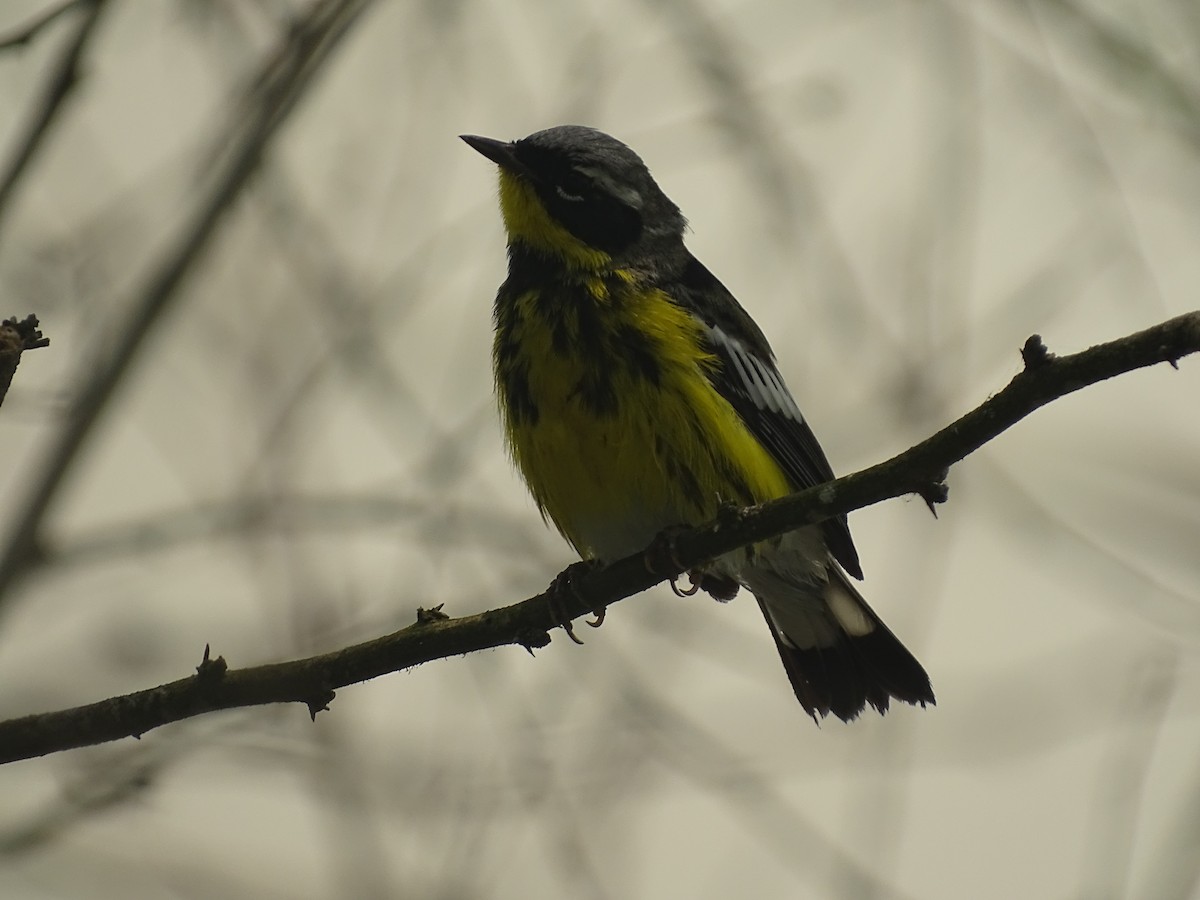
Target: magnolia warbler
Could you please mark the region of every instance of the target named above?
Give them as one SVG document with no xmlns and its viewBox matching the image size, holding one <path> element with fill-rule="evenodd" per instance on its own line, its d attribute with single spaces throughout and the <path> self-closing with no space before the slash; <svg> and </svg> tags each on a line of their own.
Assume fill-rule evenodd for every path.
<svg viewBox="0 0 1200 900">
<path fill-rule="evenodd" d="M 582 126 L 559 126 L 510 142 L 464 134 L 464 142 L 499 166 L 499 198 L 508 244 L 508 275 L 495 297 L 493 359 L 496 390 L 508 447 L 537 505 L 585 560 L 609 561 L 643 550 L 668 528 L 710 522 L 726 504 L 753 505 L 833 479 L 828 461 L 781 376 L 766 337 L 733 296 L 684 246 L 685 219 L 632 149 L 607 134 Z M 845 516 L 718 558 L 692 579 L 719 599 L 730 599 L 741 584 L 757 598 L 797 698 L 809 715 L 853 720 L 868 704 L 884 713 L 891 698 L 910 703 L 935 703 L 926 671 L 863 600 L 846 576 L 863 577 Z"/>
</svg>

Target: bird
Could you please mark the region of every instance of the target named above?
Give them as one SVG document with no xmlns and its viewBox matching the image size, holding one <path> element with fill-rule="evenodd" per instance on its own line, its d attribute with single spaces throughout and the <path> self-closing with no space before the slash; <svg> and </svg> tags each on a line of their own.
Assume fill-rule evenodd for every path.
<svg viewBox="0 0 1200 900">
<path fill-rule="evenodd" d="M 834 479 L 830 463 L 785 382 L 766 336 L 729 290 L 685 246 L 686 219 L 632 148 L 602 131 L 583 125 L 559 125 L 510 141 L 465 134 L 460 138 L 498 167 L 499 206 L 507 238 L 507 275 L 494 298 L 492 359 L 497 400 L 507 448 L 544 519 L 551 521 L 584 561 L 600 564 L 643 551 L 672 529 L 705 524 L 730 507 L 762 503 Z M 817 722 L 830 715 L 849 723 L 869 706 L 884 714 L 892 700 L 925 706 L 936 702 L 927 672 L 868 605 L 850 579 L 864 577 L 845 515 L 717 558 L 691 574 L 693 584 L 720 600 L 730 600 L 741 586 L 755 596 L 795 695 L 804 710 Z"/>
</svg>

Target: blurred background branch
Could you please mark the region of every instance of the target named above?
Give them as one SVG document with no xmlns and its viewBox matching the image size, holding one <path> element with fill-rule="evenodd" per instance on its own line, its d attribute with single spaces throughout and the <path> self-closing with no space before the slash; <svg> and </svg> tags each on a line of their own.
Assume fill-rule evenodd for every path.
<svg viewBox="0 0 1200 900">
<path fill-rule="evenodd" d="M 49 26 L 57 19 L 75 7 L 91 0 L 64 0 L 55 6 L 49 6 L 37 14 L 24 25 L 15 27 L 4 33 L 0 33 L 0 51 L 23 47 L 30 43 L 41 31 Z"/>
<path fill-rule="evenodd" d="M 0 176 L 0 234 L 2 234 L 12 196 L 28 166 L 42 146 L 53 124 L 64 108 L 64 103 L 80 81 L 83 56 L 109 0 L 75 0 L 49 9 L 26 26 L 0 40 L 0 51 L 23 46 L 34 39 L 60 16 L 76 7 L 81 10 L 79 22 L 73 35 L 48 73 L 40 95 L 34 104 L 25 134 L 17 141 L 7 165 Z"/>
<path fill-rule="evenodd" d="M 13 519 L 12 532 L 0 553 L 0 609 L 5 604 L 11 584 L 45 556 L 40 544 L 43 520 L 59 489 L 112 396 L 139 355 L 143 342 L 180 295 L 179 287 L 205 249 L 222 218 L 258 166 L 270 140 L 360 14 L 369 6 L 368 0 L 317 0 L 288 30 L 280 46 L 269 53 L 213 153 L 225 159 L 212 170 L 210 186 L 199 191 L 195 207 L 170 249 L 149 265 L 144 287 L 137 290 L 126 319 L 111 333 L 111 346 L 96 340 L 80 364 L 88 373 L 53 445 L 48 449 L 41 472 L 35 475 L 27 498 Z M 82 28 L 61 68 L 52 78 L 46 112 L 38 121 L 49 120 L 69 85 L 75 82 L 75 66 L 91 26 L 104 3 L 94 0 L 87 28 Z M 13 165 L 13 184 L 32 149 L 19 155 L 20 165 Z M 6 191 L 0 182 L 0 213 Z M 43 124 L 33 132 L 40 136 L 46 130 Z"/>
</svg>

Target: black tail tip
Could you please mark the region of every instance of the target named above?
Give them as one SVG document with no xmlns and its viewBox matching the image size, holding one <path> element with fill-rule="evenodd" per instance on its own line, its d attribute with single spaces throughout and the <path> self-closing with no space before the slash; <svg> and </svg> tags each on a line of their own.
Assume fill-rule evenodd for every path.
<svg viewBox="0 0 1200 900">
<path fill-rule="evenodd" d="M 888 629 L 880 624 L 867 635 L 851 636 L 843 632 L 835 645 L 803 649 L 792 647 L 777 641 L 779 652 L 797 698 L 806 711 L 817 722 L 831 714 L 846 723 L 854 720 L 869 706 L 881 714 L 886 713 L 892 699 L 923 707 L 937 705 L 929 677 L 919 662 Z"/>
</svg>

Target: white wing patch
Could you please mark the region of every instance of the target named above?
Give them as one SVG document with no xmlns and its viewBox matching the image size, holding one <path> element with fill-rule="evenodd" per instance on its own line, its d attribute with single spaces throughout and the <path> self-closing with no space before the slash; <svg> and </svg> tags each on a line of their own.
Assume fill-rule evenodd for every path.
<svg viewBox="0 0 1200 900">
<path fill-rule="evenodd" d="M 804 421 L 801 411 L 785 385 L 781 376 L 770 361 L 765 361 L 749 351 L 737 339 L 730 336 L 717 326 L 709 326 L 706 331 L 713 343 L 723 348 L 728 354 L 748 396 L 759 409 L 776 413 L 800 422 Z"/>
</svg>

